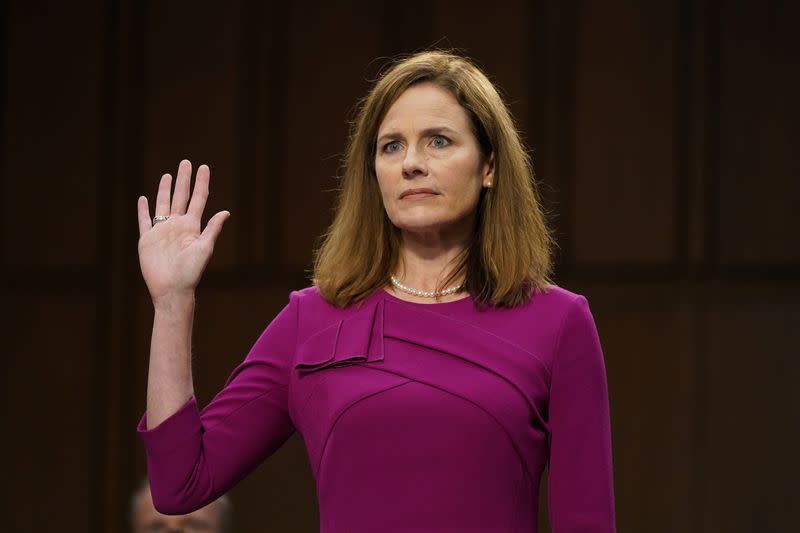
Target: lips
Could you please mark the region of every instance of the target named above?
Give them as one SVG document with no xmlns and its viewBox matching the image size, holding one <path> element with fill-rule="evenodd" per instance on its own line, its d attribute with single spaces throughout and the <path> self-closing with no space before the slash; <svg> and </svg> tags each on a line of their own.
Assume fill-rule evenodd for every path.
<svg viewBox="0 0 800 533">
<path fill-rule="evenodd" d="M 433 195 L 438 194 L 434 190 L 426 188 L 419 188 L 417 189 L 410 189 L 405 191 L 400 195 L 400 199 L 404 198 L 411 195 Z"/>
</svg>

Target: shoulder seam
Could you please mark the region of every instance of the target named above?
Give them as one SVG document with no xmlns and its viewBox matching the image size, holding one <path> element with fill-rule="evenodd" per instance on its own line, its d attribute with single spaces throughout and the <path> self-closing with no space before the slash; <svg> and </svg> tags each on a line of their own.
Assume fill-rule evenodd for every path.
<svg viewBox="0 0 800 533">
<path fill-rule="evenodd" d="M 556 368 L 559 351 L 565 325 L 568 318 L 576 304 L 582 297 L 580 294 L 576 294 L 574 298 L 571 299 L 568 306 L 561 319 L 558 330 L 555 343 L 553 349 L 552 363 L 550 369 L 551 384 Z"/>
</svg>

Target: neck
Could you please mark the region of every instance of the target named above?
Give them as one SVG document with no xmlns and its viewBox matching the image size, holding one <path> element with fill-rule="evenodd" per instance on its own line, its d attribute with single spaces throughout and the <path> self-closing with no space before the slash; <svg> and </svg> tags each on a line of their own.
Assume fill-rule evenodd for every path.
<svg viewBox="0 0 800 533">
<path fill-rule="evenodd" d="M 456 260 L 465 251 L 468 244 L 468 235 L 449 236 L 438 233 L 415 233 L 405 231 L 401 232 L 400 258 L 398 267 L 394 273 L 395 277 L 406 286 L 423 291 L 435 291 L 457 267 Z M 464 282 L 463 276 L 459 276 L 443 289 Z"/>
</svg>

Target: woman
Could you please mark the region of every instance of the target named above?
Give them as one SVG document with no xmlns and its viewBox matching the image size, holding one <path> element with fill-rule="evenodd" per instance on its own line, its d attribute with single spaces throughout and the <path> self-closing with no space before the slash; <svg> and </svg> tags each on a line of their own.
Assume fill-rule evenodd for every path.
<svg viewBox="0 0 800 533">
<path fill-rule="evenodd" d="M 615 529 L 608 397 L 602 351 L 586 299 L 549 283 L 551 240 L 537 196 L 530 164 L 508 111 L 490 80 L 467 59 L 443 52 L 423 52 L 398 62 L 382 75 L 361 105 L 348 146 L 336 216 L 316 257 L 313 286 L 290 293 L 289 303 L 272 321 L 211 403 L 199 414 L 193 394 L 189 355 L 194 291 L 228 212 L 216 213 L 200 234 L 200 219 L 208 192 L 209 169 L 201 165 L 187 211 L 191 166 L 184 160 L 179 167 L 174 197 L 170 203 L 170 175 L 162 177 L 152 226 L 146 198 L 139 198 L 140 263 L 155 306 L 146 413 L 138 428 L 146 448 L 154 502 L 162 512 L 181 513 L 200 507 L 230 489 L 297 430 L 303 435 L 317 487 L 322 532 L 333 533 L 413 531 L 537 531 L 539 479 L 548 465 L 549 514 L 553 532 L 609 532 Z"/>
</svg>

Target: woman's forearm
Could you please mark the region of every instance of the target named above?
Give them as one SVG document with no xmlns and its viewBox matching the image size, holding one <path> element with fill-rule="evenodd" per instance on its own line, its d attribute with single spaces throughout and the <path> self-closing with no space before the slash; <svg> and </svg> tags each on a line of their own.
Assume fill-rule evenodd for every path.
<svg viewBox="0 0 800 533">
<path fill-rule="evenodd" d="M 154 303 L 154 315 L 149 364 L 147 398 L 147 428 L 152 429 L 178 410 L 193 394 L 193 385 L 191 363 L 191 341 L 195 299 L 193 292 L 160 299 Z"/>
</svg>

